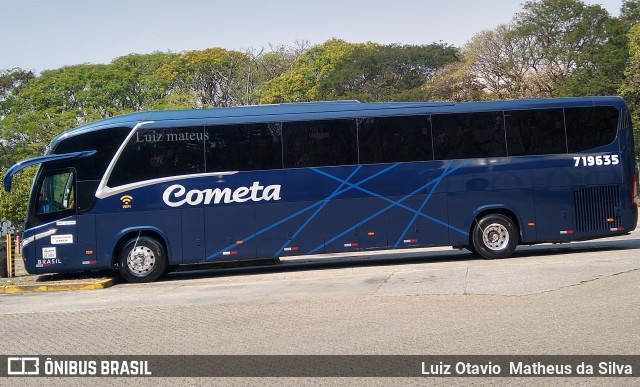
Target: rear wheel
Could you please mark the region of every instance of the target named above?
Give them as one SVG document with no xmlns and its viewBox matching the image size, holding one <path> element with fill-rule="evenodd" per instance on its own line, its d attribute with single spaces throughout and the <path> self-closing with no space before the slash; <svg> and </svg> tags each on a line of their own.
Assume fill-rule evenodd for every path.
<svg viewBox="0 0 640 387">
<path fill-rule="evenodd" d="M 167 265 L 166 253 L 162 243 L 151 237 L 143 236 L 141 237 L 132 239 L 127 242 L 121 250 L 118 268 L 122 277 L 129 282 L 136 283 L 151 282 L 156 280 L 165 272 Z"/>
<path fill-rule="evenodd" d="M 473 248 L 479 255 L 486 259 L 499 259 L 509 257 L 515 249 L 518 243 L 519 238 L 517 228 L 511 219 L 501 214 L 491 214 L 480 219 L 476 224 L 473 231 Z"/>
</svg>

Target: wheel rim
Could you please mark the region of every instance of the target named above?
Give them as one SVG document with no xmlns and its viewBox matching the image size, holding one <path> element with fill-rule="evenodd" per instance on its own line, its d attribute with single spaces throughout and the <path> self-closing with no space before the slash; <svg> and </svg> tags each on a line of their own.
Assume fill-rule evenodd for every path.
<svg viewBox="0 0 640 387">
<path fill-rule="evenodd" d="M 494 223 L 487 226 L 483 231 L 482 236 L 484 245 L 488 248 L 493 251 L 503 250 L 508 246 L 510 238 L 509 233 L 506 227 L 498 223 Z"/>
<path fill-rule="evenodd" d="M 152 250 L 145 246 L 137 246 L 129 252 L 127 259 L 127 265 L 129 272 L 133 275 L 137 277 L 143 277 L 147 275 L 152 271 L 156 261 L 156 257 Z"/>
</svg>

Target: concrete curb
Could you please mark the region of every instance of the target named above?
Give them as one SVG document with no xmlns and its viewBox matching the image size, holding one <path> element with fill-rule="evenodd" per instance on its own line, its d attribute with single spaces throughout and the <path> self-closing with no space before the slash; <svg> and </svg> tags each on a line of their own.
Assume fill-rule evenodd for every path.
<svg viewBox="0 0 640 387">
<path fill-rule="evenodd" d="M 83 281 L 75 283 L 71 282 L 52 283 L 34 284 L 18 284 L 4 285 L 0 286 L 0 294 L 17 294 L 22 293 L 45 292 L 70 291 L 79 290 L 94 290 L 107 288 L 112 286 L 117 282 L 116 278 L 108 278 L 97 281 Z"/>
</svg>

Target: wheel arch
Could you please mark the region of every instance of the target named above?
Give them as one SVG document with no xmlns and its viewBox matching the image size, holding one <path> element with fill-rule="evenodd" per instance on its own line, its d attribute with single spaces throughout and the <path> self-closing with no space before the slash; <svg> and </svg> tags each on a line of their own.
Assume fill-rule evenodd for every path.
<svg viewBox="0 0 640 387">
<path fill-rule="evenodd" d="M 167 256 L 167 264 L 169 264 L 171 257 L 170 245 L 166 236 L 161 230 L 155 227 L 142 226 L 140 227 L 136 227 L 126 228 L 114 236 L 107 250 L 111 260 L 111 267 L 116 268 L 118 261 L 120 252 L 126 243 L 133 238 L 145 236 L 156 239 L 163 247 Z"/>
</svg>

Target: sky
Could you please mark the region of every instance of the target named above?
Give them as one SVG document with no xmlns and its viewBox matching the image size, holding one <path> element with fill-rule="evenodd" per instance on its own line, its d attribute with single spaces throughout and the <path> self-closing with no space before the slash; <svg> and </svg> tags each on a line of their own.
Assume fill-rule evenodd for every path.
<svg viewBox="0 0 640 387">
<path fill-rule="evenodd" d="M 0 70 L 16 68 L 38 72 L 83 63 L 109 63 L 115 58 L 133 53 L 144 54 L 157 51 L 178 52 L 216 47 L 232 50 L 255 49 L 269 49 L 270 45 L 294 45 L 296 41 L 307 41 L 312 44 L 320 44 L 332 38 L 342 39 L 348 42 L 374 42 L 384 44 L 426 44 L 441 42 L 461 47 L 477 33 L 511 21 L 516 13 L 523 9 L 519 0 L 209 0 L 0 0 Z M 622 0 L 582 0 L 587 4 L 600 4 L 614 16 L 618 15 Z"/>
</svg>

